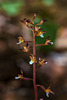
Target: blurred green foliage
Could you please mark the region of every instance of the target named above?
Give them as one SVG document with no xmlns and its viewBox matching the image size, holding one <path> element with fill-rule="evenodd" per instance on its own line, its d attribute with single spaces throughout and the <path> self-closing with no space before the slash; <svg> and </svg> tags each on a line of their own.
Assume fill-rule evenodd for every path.
<svg viewBox="0 0 67 100">
<path fill-rule="evenodd" d="M 18 14 L 20 11 L 22 6 L 26 5 L 25 4 L 24 0 L 20 1 L 22 0 L 18 0 L 16 1 L 9 1 L 1 2 L 0 6 L 1 4 L 1 7 L 0 8 L 5 11 L 8 15 L 13 16 L 19 15 Z"/>
<path fill-rule="evenodd" d="M 49 6 L 54 4 L 54 0 L 42 0 L 43 4 L 48 5 Z"/>
</svg>

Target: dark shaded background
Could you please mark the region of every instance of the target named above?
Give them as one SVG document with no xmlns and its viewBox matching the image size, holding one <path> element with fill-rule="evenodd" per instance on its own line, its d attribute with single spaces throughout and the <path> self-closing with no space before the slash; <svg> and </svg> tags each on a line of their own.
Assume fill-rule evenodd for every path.
<svg viewBox="0 0 67 100">
<path fill-rule="evenodd" d="M 37 58 L 40 57 L 45 57 L 48 62 L 48 64 L 43 66 L 37 70 L 37 83 L 45 86 L 46 89 L 52 82 L 52 86 L 51 88 L 55 93 L 55 95 L 50 94 L 50 96 L 51 97 L 47 98 L 44 91 L 39 88 L 38 89 L 39 99 L 42 98 L 45 100 L 67 100 L 67 0 L 0 0 L 0 100 L 34 100 L 34 96 L 33 83 L 30 81 L 19 80 L 15 80 L 15 76 L 19 73 L 21 68 L 24 72 L 24 76 L 32 78 L 32 66 L 29 65 L 30 58 L 29 60 L 28 54 L 25 53 L 20 51 L 19 48 L 22 48 L 22 45 L 18 46 L 16 43 L 18 42 L 17 36 L 21 35 L 23 36 L 25 40 L 32 40 L 32 34 L 30 30 L 24 25 L 20 22 L 20 19 L 22 19 L 25 17 L 32 19 L 33 15 L 35 11 L 38 11 L 38 15 L 35 21 L 35 23 L 37 23 L 41 21 L 41 19 L 47 19 L 47 23 L 46 21 L 42 26 L 43 30 L 48 32 L 45 35 L 44 33 L 45 38 L 43 39 L 39 38 L 41 37 L 36 37 L 36 44 L 40 43 L 44 43 L 47 36 L 50 36 L 52 41 L 54 42 L 54 45 L 42 47 L 37 47 Z M 30 44 L 31 46 L 33 45 L 31 44 Z"/>
</svg>

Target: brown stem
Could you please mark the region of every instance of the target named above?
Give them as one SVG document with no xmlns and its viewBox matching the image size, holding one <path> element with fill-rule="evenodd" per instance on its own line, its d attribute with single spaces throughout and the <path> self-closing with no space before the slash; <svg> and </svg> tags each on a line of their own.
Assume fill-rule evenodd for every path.
<svg viewBox="0 0 67 100">
<path fill-rule="evenodd" d="M 33 82 L 35 95 L 35 100 L 38 100 L 38 96 L 36 83 L 36 63 L 33 63 Z M 33 24 L 33 56 L 37 57 L 36 56 L 36 49 L 35 46 L 36 48 L 35 43 L 35 28 Z"/>
<path fill-rule="evenodd" d="M 26 77 L 23 77 L 24 80 L 34 80 Z"/>
<path fill-rule="evenodd" d="M 38 44 L 35 46 L 44 46 L 45 44 L 46 43 L 42 44 Z"/>
<path fill-rule="evenodd" d="M 38 84 L 37 86 L 41 87 L 44 91 L 45 90 L 44 86 Z"/>
<path fill-rule="evenodd" d="M 28 51 L 26 52 L 30 55 L 32 54 Z"/>
</svg>

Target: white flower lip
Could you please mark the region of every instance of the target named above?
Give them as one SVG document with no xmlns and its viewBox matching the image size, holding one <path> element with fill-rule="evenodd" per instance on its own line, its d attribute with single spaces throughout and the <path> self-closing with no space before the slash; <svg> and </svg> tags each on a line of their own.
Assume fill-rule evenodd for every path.
<svg viewBox="0 0 67 100">
<path fill-rule="evenodd" d="M 15 77 L 15 79 L 19 79 L 21 77 Z"/>
<path fill-rule="evenodd" d="M 28 63 L 31 65 L 34 63 L 32 60 Z"/>
<path fill-rule="evenodd" d="M 41 33 L 40 37 L 44 38 L 44 35 L 42 34 Z"/>
<path fill-rule="evenodd" d="M 20 41 L 16 44 L 20 44 L 22 42 Z"/>
<path fill-rule="evenodd" d="M 46 92 L 46 96 L 49 97 L 49 92 Z"/>
<path fill-rule="evenodd" d="M 54 44 L 53 42 L 49 42 L 49 43 Z"/>
<path fill-rule="evenodd" d="M 49 63 L 47 62 L 46 60 L 45 64 Z"/>
</svg>

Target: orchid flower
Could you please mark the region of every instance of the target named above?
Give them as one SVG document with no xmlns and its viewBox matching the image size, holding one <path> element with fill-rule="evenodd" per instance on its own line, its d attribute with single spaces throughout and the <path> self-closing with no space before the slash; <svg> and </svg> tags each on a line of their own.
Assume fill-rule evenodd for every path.
<svg viewBox="0 0 67 100">
<path fill-rule="evenodd" d="M 44 58 L 43 59 L 39 58 L 39 63 L 42 67 L 43 64 L 47 64 L 47 60 L 46 62 Z"/>
<path fill-rule="evenodd" d="M 21 69 L 21 74 L 18 74 L 18 76 L 14 78 L 17 79 L 23 79 L 23 71 Z"/>
<path fill-rule="evenodd" d="M 30 60 L 31 59 L 29 63 L 31 66 L 32 64 L 38 62 L 36 60 L 36 56 L 35 58 L 32 54 L 32 56 L 30 56 Z"/>
<path fill-rule="evenodd" d="M 28 53 L 31 54 L 29 51 L 30 49 L 28 45 L 28 42 L 25 47 L 24 45 L 22 50 L 21 48 L 20 50 Z"/>
<path fill-rule="evenodd" d="M 54 94 L 54 93 L 53 90 L 52 92 L 50 88 L 52 84 L 50 84 L 50 85 L 46 90 L 44 86 L 38 84 L 37 86 L 41 87 L 46 93 L 46 95 L 48 98 L 50 93 Z"/>
<path fill-rule="evenodd" d="M 29 48 L 25 46 L 23 46 L 23 50 L 24 52 L 28 52 Z"/>
<path fill-rule="evenodd" d="M 42 31 L 39 31 L 36 36 L 41 36 L 39 37 L 44 38 L 44 34 L 43 36 Z"/>
<path fill-rule="evenodd" d="M 54 43 L 53 42 L 49 42 L 52 40 L 47 40 L 45 43 L 45 45 L 49 45 Z"/>
<path fill-rule="evenodd" d="M 24 42 L 24 40 L 22 36 L 20 36 L 18 37 L 19 41 L 17 44 L 25 43 Z"/>
<path fill-rule="evenodd" d="M 38 27 L 38 25 L 35 25 L 35 32 L 39 32 L 37 31 L 42 27 Z"/>
<path fill-rule="evenodd" d="M 50 93 L 54 94 L 53 90 L 52 92 L 50 88 L 51 87 L 51 83 L 50 85 L 46 90 L 45 88 L 46 95 L 48 98 Z"/>
<path fill-rule="evenodd" d="M 36 36 L 40 36 L 40 37 L 44 38 L 44 35 L 43 34 L 47 32 L 45 31 L 41 31 L 41 29 L 39 29 L 37 34 L 36 35 Z"/>
<path fill-rule="evenodd" d="M 52 43 L 50 39 L 49 38 L 51 37 L 47 37 L 45 44 L 45 45 L 49 45 L 54 43 L 53 42 Z"/>
<path fill-rule="evenodd" d="M 30 48 L 29 47 L 28 43 L 27 42 L 26 46 L 23 46 L 23 50 L 24 52 L 28 52 Z"/>
<path fill-rule="evenodd" d="M 21 79 L 26 80 L 33 80 L 33 79 L 25 77 L 23 77 L 23 71 L 21 69 L 21 74 L 18 74 L 18 76 L 14 78 L 16 79 L 20 79 L 21 81 Z"/>
</svg>

